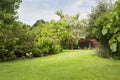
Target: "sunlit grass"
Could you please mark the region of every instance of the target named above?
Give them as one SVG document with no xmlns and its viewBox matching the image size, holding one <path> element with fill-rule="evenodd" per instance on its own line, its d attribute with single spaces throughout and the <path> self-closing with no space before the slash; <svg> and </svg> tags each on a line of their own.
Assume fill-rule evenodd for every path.
<svg viewBox="0 0 120 80">
<path fill-rule="evenodd" d="M 66 50 L 62 52 L 62 53 L 50 56 L 40 58 L 28 59 L 24 60 L 20 60 L 9 62 L 0 63 L 0 80 L 120 80 L 120 75 L 119 77 L 120 71 L 120 62 L 119 60 L 105 59 L 98 57 L 94 55 L 95 51 L 93 50 Z"/>
</svg>

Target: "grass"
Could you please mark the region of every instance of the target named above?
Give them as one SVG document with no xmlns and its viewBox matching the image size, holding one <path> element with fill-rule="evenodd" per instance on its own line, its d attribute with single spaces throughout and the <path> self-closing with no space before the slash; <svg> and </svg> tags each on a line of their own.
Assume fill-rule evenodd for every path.
<svg viewBox="0 0 120 80">
<path fill-rule="evenodd" d="M 109 59 L 105 59 L 92 55 L 96 52 L 93 50 L 67 50 L 59 54 L 58 54 L 50 56 L 40 58 L 28 59 L 24 60 L 20 60 L 9 62 L 0 63 L 0 80 L 120 80 L 120 61 L 118 60 Z"/>
</svg>

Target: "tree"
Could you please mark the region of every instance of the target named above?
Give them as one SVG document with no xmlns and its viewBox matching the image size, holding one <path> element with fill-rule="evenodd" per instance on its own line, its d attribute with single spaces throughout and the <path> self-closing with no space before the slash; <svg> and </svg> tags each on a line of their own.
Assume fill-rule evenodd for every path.
<svg viewBox="0 0 120 80">
<path fill-rule="evenodd" d="M 12 33 L 14 37 L 18 39 L 17 41 L 15 53 L 16 56 L 21 58 L 22 57 L 27 55 L 25 54 L 31 52 L 32 48 L 34 48 L 34 36 L 31 32 L 30 30 L 30 26 L 22 23 L 23 22 L 16 21 L 16 23 L 15 23 L 13 28 L 12 29 Z"/>
<path fill-rule="evenodd" d="M 37 25 L 33 25 L 32 32 L 35 36 L 34 37 L 34 41 L 35 47 L 34 52 L 39 52 L 40 54 L 42 53 L 44 55 L 53 54 L 57 53 L 61 51 L 60 41 L 63 35 L 64 31 L 66 27 L 66 23 L 65 22 L 52 20 L 48 22 L 45 22 L 44 24 L 44 22 L 40 20 L 41 21 L 37 21 L 35 24 Z M 35 51 L 36 50 L 38 51 Z"/>
<path fill-rule="evenodd" d="M 45 21 L 41 19 L 42 20 L 37 20 L 35 24 L 33 24 L 32 28 L 36 27 L 41 25 L 42 27 L 42 23 L 43 24 L 47 23 Z"/>
<path fill-rule="evenodd" d="M 112 9 L 110 6 L 112 5 L 110 4 L 105 1 L 98 1 L 98 3 L 96 7 L 95 7 L 91 10 L 91 14 L 89 14 L 88 24 L 87 31 L 89 32 L 88 37 L 91 37 L 96 39 L 101 43 L 101 47 L 98 48 L 100 48 L 99 52 L 98 52 L 100 56 L 104 57 L 108 57 L 110 53 L 109 45 L 107 43 L 108 40 L 106 36 L 103 36 L 101 32 L 102 28 L 103 24 L 102 26 L 103 22 L 107 19 L 102 17 L 104 16 L 102 15 L 104 15 L 110 12 Z"/>
<path fill-rule="evenodd" d="M 85 28 L 84 24 L 83 24 L 85 20 L 79 20 L 79 18 L 80 14 L 78 14 L 71 16 L 67 14 L 65 14 L 61 11 L 63 10 L 60 10 L 55 13 L 60 17 L 60 21 L 66 22 L 68 25 L 66 29 L 66 31 L 69 31 L 69 37 L 64 37 L 61 42 L 63 46 L 64 45 L 65 47 L 65 44 L 67 48 L 71 49 L 78 48 L 78 41 L 81 37 L 85 36 Z"/>
<path fill-rule="evenodd" d="M 109 39 L 108 42 L 109 48 L 111 49 L 111 53 L 112 57 L 119 58 L 120 60 L 120 21 L 119 23 L 120 19 L 120 0 L 116 1 L 116 2 L 112 11 L 106 16 L 107 18 L 107 19 L 104 23 L 102 30 L 102 32 L 103 36 L 109 37 L 107 38 Z"/>
<path fill-rule="evenodd" d="M 19 3 L 20 5 L 21 0 L 1 0 L 0 3 L 0 24 L 3 24 L 1 27 L 5 25 L 6 24 L 12 24 L 13 22 L 17 17 L 17 15 L 16 17 L 17 11 L 16 11 L 19 7 Z"/>
<path fill-rule="evenodd" d="M 89 35 L 93 35 L 91 36 L 99 40 L 101 44 L 100 50 L 99 51 L 99 55 L 103 57 L 118 57 L 118 59 L 120 55 L 119 52 L 120 54 L 120 49 L 119 44 L 120 44 L 119 40 L 119 36 L 120 32 L 119 34 L 120 29 L 119 26 L 120 26 L 119 19 L 119 7 L 120 9 L 119 5 L 119 1 L 118 0 L 113 8 L 111 8 L 111 11 L 108 7 L 107 9 L 109 9 L 105 11 L 107 12 L 101 13 L 100 15 L 98 14 L 93 16 L 99 16 L 95 18 L 94 21 L 93 25 L 91 24 L 92 25 L 88 27 L 92 30 L 89 31 L 93 32 Z M 107 3 L 106 6 L 107 8 Z M 103 11 L 105 10 L 104 8 Z M 99 12 L 99 9 L 98 10 Z M 91 18 L 92 20 L 92 17 Z"/>
<path fill-rule="evenodd" d="M 13 46 L 15 46 L 18 39 L 14 37 L 14 35 L 12 33 L 12 29 L 14 24 L 17 17 L 17 11 L 16 11 L 19 7 L 19 5 L 21 1 L 22 0 L 1 0 L 0 3 L 0 40 L 1 38 L 0 43 L 0 58 L 3 60 L 8 60 L 12 59 L 16 57 L 14 51 L 15 51 L 15 47 Z"/>
<path fill-rule="evenodd" d="M 87 30 L 89 33 L 88 36 L 93 37 L 93 38 L 96 37 L 97 38 L 96 36 L 98 35 L 96 33 L 94 33 L 96 28 L 100 28 L 100 27 L 95 25 L 95 21 L 98 17 L 106 13 L 110 12 L 112 10 L 112 6 L 114 6 L 111 3 L 108 3 L 107 1 L 104 1 L 102 0 L 102 1 L 100 0 L 97 2 L 97 6 L 96 7 L 92 8 L 92 10 L 91 10 L 91 14 L 89 14 L 89 19 L 88 19 L 88 27 Z M 98 33 L 100 33 L 100 30 L 98 31 Z M 96 32 L 97 32 L 97 31 Z M 96 35 L 95 35 L 96 34 Z"/>
</svg>

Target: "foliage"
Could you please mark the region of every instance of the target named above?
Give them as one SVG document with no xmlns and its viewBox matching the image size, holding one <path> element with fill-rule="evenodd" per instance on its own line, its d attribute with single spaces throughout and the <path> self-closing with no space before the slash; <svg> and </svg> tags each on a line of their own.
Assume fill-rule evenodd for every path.
<svg viewBox="0 0 120 80">
<path fill-rule="evenodd" d="M 2 61 L 7 60 L 16 59 L 16 56 L 14 52 L 16 49 L 16 43 L 18 40 L 18 38 L 12 38 L 14 39 L 10 39 L 5 42 L 6 43 L 1 44 L 0 49 L 0 57 L 1 59 L 0 60 L 4 60 Z"/>
<path fill-rule="evenodd" d="M 34 38 L 34 43 L 36 48 L 41 50 L 39 51 L 44 55 L 48 55 L 57 53 L 61 52 L 62 49 L 60 45 L 60 41 L 62 38 L 64 34 L 65 36 L 64 32 L 67 25 L 65 22 L 57 21 L 51 20 L 53 21 L 47 22 L 43 22 L 42 20 L 38 20 L 35 24 L 37 24 L 33 26 L 31 32 L 35 35 Z"/>
<path fill-rule="evenodd" d="M 120 48 L 119 44 L 120 45 L 119 39 L 120 33 L 119 34 L 120 30 L 120 27 L 119 29 L 120 24 L 119 19 L 120 15 L 119 17 L 119 9 L 120 9 L 119 5 L 119 1 L 117 1 L 114 7 L 111 11 L 109 11 L 105 10 L 108 11 L 100 14 L 102 15 L 97 14 L 98 17 L 95 19 L 92 27 L 88 27 L 91 29 L 92 35 L 94 37 L 100 41 L 101 42 L 101 46 L 103 47 L 99 48 L 102 50 L 100 51 L 99 49 L 99 54 L 104 57 L 112 57 L 119 58 L 120 54 Z"/>
<path fill-rule="evenodd" d="M 0 27 L 3 27 L 9 25 L 7 24 L 12 24 L 17 17 L 17 15 L 16 17 L 17 11 L 16 11 L 19 7 L 19 3 L 20 5 L 21 0 L 0 0 Z"/>
<path fill-rule="evenodd" d="M 101 23 L 102 24 L 103 18 L 101 17 L 103 14 L 106 14 L 112 10 L 112 6 L 111 8 L 112 4 L 111 4 L 106 1 L 101 0 L 103 1 L 101 1 L 99 0 L 97 5 L 95 6 L 97 7 L 92 8 L 91 13 L 92 14 L 89 14 L 88 24 L 87 31 L 89 32 L 88 36 L 95 38 L 100 38 L 97 36 L 101 36 L 102 35 L 98 33 L 101 33 L 101 26 L 99 25 L 100 26 L 96 26 L 97 21 L 95 20 L 99 17 L 100 17 L 102 18 L 99 18 L 99 21 L 101 19 L 102 20 Z"/>
<path fill-rule="evenodd" d="M 17 17 L 16 13 L 17 13 L 16 11 L 19 7 L 19 5 L 21 1 L 22 0 L 1 0 L 0 3 L 0 60 L 8 60 L 15 59 L 16 57 L 15 53 L 16 49 L 16 45 L 18 40 L 19 40 L 18 38 L 14 36 L 12 31 L 13 25 Z"/>
<path fill-rule="evenodd" d="M 61 44 L 63 47 L 64 48 L 70 49 L 74 49 L 78 48 L 78 41 L 81 37 L 86 36 L 85 34 L 87 33 L 85 32 L 86 30 L 85 31 L 86 27 L 84 24 L 86 23 L 83 23 L 87 21 L 83 20 L 79 20 L 79 16 L 81 15 L 77 14 L 73 16 L 67 15 L 68 14 L 63 14 L 62 10 L 60 10 L 55 13 L 60 17 L 60 21 L 66 22 L 68 25 L 66 29 L 66 31 L 70 31 L 69 32 L 68 34 L 70 35 L 65 35 L 63 39 L 62 37 Z"/>
<path fill-rule="evenodd" d="M 41 39 L 40 37 L 36 43 L 36 47 L 42 51 L 40 52 L 44 55 L 48 55 L 58 53 L 62 50 L 59 49 L 61 49 L 59 45 L 55 44 L 53 39 L 48 37 L 42 37 Z"/>
<path fill-rule="evenodd" d="M 33 42 L 33 38 L 31 34 L 30 33 L 29 27 L 26 25 L 19 22 L 15 22 L 15 23 L 12 27 L 7 30 L 6 29 L 2 29 L 2 31 L 0 33 L 0 39 L 1 37 L 0 42 L 0 48 L 1 46 L 0 51 L 0 55 L 3 55 L 1 56 L 0 57 L 3 61 L 4 60 L 10 60 L 16 58 L 20 58 L 27 55 L 25 54 L 31 51 L 31 50 L 34 46 Z M 7 58 L 5 57 L 10 57 L 13 56 L 15 56 L 11 58 Z"/>
<path fill-rule="evenodd" d="M 29 53 L 32 49 L 34 46 L 34 41 L 33 43 L 34 38 L 32 34 L 31 35 L 30 27 L 27 25 L 23 24 L 19 22 L 16 22 L 16 23 L 13 28 L 13 35 L 19 39 L 17 42 L 17 50 L 15 52 L 16 56 L 19 57 L 26 56 L 26 53 Z"/>
<path fill-rule="evenodd" d="M 115 5 L 113 10 L 111 11 L 107 17 L 109 18 L 105 21 L 102 31 L 104 33 L 101 33 L 105 36 L 106 34 L 109 39 L 109 44 L 111 51 L 112 49 L 113 56 L 116 56 L 120 58 L 120 21 L 119 23 L 120 19 L 120 1 L 118 0 Z M 106 31 L 106 32 L 103 31 L 107 30 Z"/>
<path fill-rule="evenodd" d="M 47 22 L 43 20 L 37 20 L 35 24 L 32 26 L 30 26 L 21 22 L 20 22 L 16 19 L 18 18 L 17 14 L 17 10 L 22 0 L 1 0 L 0 3 L 0 60 L 10 60 L 18 58 L 23 58 L 40 57 L 46 55 L 56 54 L 57 53 L 61 52 L 63 48 L 66 49 L 77 49 L 78 47 L 78 41 L 81 36 L 85 36 L 85 29 L 86 29 L 84 24 L 85 20 L 79 20 L 79 14 L 72 16 L 65 14 L 62 13 L 62 11 L 57 11 L 56 14 L 61 17 L 60 18 L 58 21 L 54 20 L 49 21 Z M 81 29 L 83 30 L 80 30 Z"/>
<path fill-rule="evenodd" d="M 39 57 L 43 56 L 43 54 L 41 50 L 40 49 L 36 47 L 37 48 L 33 48 L 32 51 L 32 56 L 35 57 Z"/>
</svg>

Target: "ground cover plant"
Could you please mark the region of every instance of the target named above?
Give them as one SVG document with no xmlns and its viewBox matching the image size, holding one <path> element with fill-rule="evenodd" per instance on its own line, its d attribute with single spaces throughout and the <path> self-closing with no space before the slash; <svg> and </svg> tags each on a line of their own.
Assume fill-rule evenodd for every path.
<svg viewBox="0 0 120 80">
<path fill-rule="evenodd" d="M 13 61 L 0 63 L 0 80 L 120 80 L 120 75 L 119 77 L 120 71 L 120 61 L 118 60 L 110 59 L 106 59 L 99 57 L 95 56 L 95 51 L 93 50 L 66 50 L 62 52 L 62 53 L 50 56 L 39 58 L 29 59 Z"/>
</svg>

